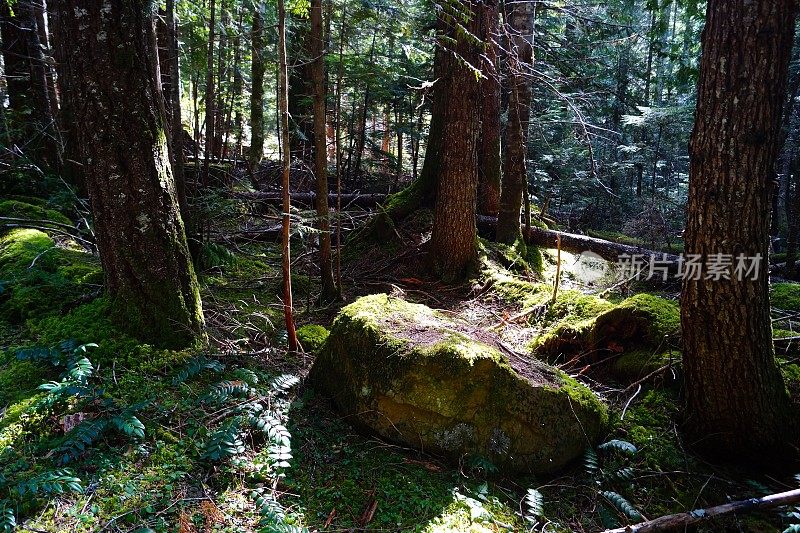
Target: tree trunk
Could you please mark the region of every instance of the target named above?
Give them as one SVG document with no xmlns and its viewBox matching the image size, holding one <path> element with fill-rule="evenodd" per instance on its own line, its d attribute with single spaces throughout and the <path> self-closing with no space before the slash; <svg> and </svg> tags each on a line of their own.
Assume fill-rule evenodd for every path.
<svg viewBox="0 0 800 533">
<path fill-rule="evenodd" d="M 251 43 L 252 47 L 252 82 L 250 106 L 250 116 L 252 135 L 248 160 L 251 171 L 257 168 L 263 157 L 264 135 L 264 111 L 263 107 L 264 91 L 264 79 L 266 67 L 264 53 L 264 40 L 263 35 L 264 29 L 263 2 L 259 1 L 254 2 Z"/>
<path fill-rule="evenodd" d="M 284 0 L 278 0 L 278 47 L 279 61 L 278 84 L 278 109 L 280 116 L 280 134 L 282 153 L 282 185 L 283 203 L 282 226 L 282 268 L 283 290 L 283 306 L 289 351 L 297 351 L 298 344 L 293 315 L 293 304 L 291 274 L 290 229 L 290 180 L 291 154 L 289 134 L 288 81 L 288 73 L 286 51 L 286 16 Z"/>
<path fill-rule="evenodd" d="M 513 3 L 507 18 L 511 35 L 509 52 L 507 60 L 507 72 L 509 91 L 508 123 L 506 129 L 506 139 L 503 162 L 503 178 L 498 219 L 497 238 L 499 242 L 512 243 L 520 238 L 520 212 L 522 205 L 522 198 L 527 188 L 526 142 L 530 108 L 530 85 L 528 78 L 532 60 L 533 4 L 529 2 Z"/>
<path fill-rule="evenodd" d="M 168 102 L 171 108 L 167 114 L 169 118 L 169 128 L 171 139 L 171 157 L 176 191 L 182 218 L 188 235 L 188 229 L 191 225 L 185 181 L 184 140 L 181 101 L 178 32 L 178 22 L 175 11 L 175 0 L 166 0 L 167 51 L 168 69 L 170 80 Z"/>
<path fill-rule="evenodd" d="M 116 321 L 132 333 L 154 344 L 169 347 L 184 347 L 202 333 L 203 317 L 197 281 L 189 255 L 168 156 L 165 113 L 156 71 L 153 26 L 148 2 L 135 0 L 113 5 L 100 0 L 87 1 L 64 0 L 58 3 L 59 19 L 64 39 L 58 43 L 74 77 L 65 96 L 74 112 L 75 120 L 81 127 L 77 134 L 80 154 L 93 211 L 97 241 L 106 280 L 106 288 L 113 301 Z"/>
<path fill-rule="evenodd" d="M 0 24 L 2 35 L 4 61 L 11 109 L 21 128 L 20 146 L 26 146 L 26 156 L 57 171 L 62 168 L 60 135 L 56 125 L 48 88 L 47 64 L 42 51 L 36 14 L 33 0 L 19 0 L 13 7 L 13 17 L 9 5 L 4 2 L 0 6 Z"/>
<path fill-rule="evenodd" d="M 481 123 L 477 153 L 478 177 L 478 212 L 483 215 L 497 216 L 499 211 L 501 182 L 500 121 L 500 74 L 498 70 L 498 55 L 497 51 L 499 16 L 497 0 L 489 0 L 481 5 L 480 37 L 487 44 L 481 68 L 483 76 L 481 83 L 480 115 Z"/>
<path fill-rule="evenodd" d="M 701 254 L 706 261 L 713 259 L 712 254 L 727 254 L 763 257 L 766 262 L 768 251 L 771 181 L 776 155 L 782 102 L 785 96 L 788 64 L 794 33 L 795 2 L 791 0 L 752 2 L 744 0 L 711 0 L 708 4 L 699 79 L 696 118 L 690 144 L 690 174 L 686 247 L 688 254 Z M 767 273 L 765 263 L 757 275 L 740 280 L 732 271 L 730 280 L 685 279 L 681 299 L 686 400 L 685 429 L 693 447 L 718 459 L 754 460 L 778 459 L 787 448 L 789 399 L 773 354 Z"/>
<path fill-rule="evenodd" d="M 310 12 L 311 26 L 311 45 L 313 61 L 311 67 L 312 72 L 314 123 L 314 169 L 316 181 L 316 199 L 317 227 L 319 231 L 319 265 L 321 273 L 321 302 L 332 302 L 338 294 L 333 275 L 331 256 L 330 218 L 328 200 L 328 169 L 326 139 L 326 97 L 325 66 L 322 0 L 311 0 Z"/>
<path fill-rule="evenodd" d="M 475 36 L 480 14 L 478 4 L 459 4 L 455 8 L 446 4 L 439 14 L 439 29 L 442 33 L 435 60 L 441 66 L 438 70 L 442 75 L 437 84 L 443 85 L 436 88 L 442 98 L 438 178 L 430 254 L 434 272 L 445 281 L 456 281 L 464 278 L 477 264 L 477 235 L 475 222 L 477 183 L 476 149 L 480 118 L 475 103 L 480 97 L 480 86 L 473 69 L 480 66 L 480 53 L 474 39 L 455 29 L 460 23 L 459 14 L 466 15 L 470 19 L 465 25 L 471 34 Z"/>
<path fill-rule="evenodd" d="M 215 30 L 216 21 L 215 18 L 215 9 L 216 5 L 215 0 L 210 0 L 209 12 L 210 10 L 209 31 L 207 54 L 205 100 L 205 129 L 204 160 L 202 178 L 203 187 L 208 186 L 209 178 L 210 161 L 213 152 L 214 140 L 215 113 L 214 109 L 215 105 L 214 88 L 214 52 Z"/>
</svg>

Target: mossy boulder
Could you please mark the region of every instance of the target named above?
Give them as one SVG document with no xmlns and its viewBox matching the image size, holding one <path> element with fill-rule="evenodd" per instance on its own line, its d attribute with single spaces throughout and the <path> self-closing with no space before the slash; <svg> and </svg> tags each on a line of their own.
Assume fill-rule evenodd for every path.
<svg viewBox="0 0 800 533">
<path fill-rule="evenodd" d="M 87 301 L 100 293 L 103 280 L 99 261 L 89 254 L 66 243 L 57 243 L 45 233 L 37 230 L 17 228 L 0 237 L 0 316 L 13 322 L 21 322 L 27 319 L 59 314 L 83 301 Z"/>
<path fill-rule="evenodd" d="M 680 312 L 676 302 L 645 293 L 632 296 L 616 306 L 606 301 L 591 303 L 586 301 L 586 296 L 577 297 L 576 309 L 581 312 L 571 312 L 554 329 L 534 341 L 532 348 L 534 353 L 550 361 L 559 361 L 582 354 L 594 360 L 610 360 L 612 370 L 618 378 L 626 381 L 642 377 L 664 365 L 678 354 L 670 354 L 670 347 L 678 344 L 680 329 Z M 608 354 L 619 354 L 613 357 Z"/>
<path fill-rule="evenodd" d="M 47 208 L 46 205 L 37 204 L 16 200 L 0 201 L 0 217 L 3 217 L 28 220 L 37 222 L 41 225 L 42 221 L 48 221 L 62 224 L 71 225 L 71 221 L 65 216 L 56 210 Z M 4 229 L 0 228 L 0 233 L 5 233 Z"/>
<path fill-rule="evenodd" d="M 468 454 L 483 457 L 504 470 L 531 473 L 555 472 L 597 441 L 608 421 L 607 409 L 592 391 L 560 371 L 539 361 L 509 360 L 498 347 L 494 337 L 424 306 L 379 294 L 361 298 L 341 311 L 309 375 L 312 384 L 332 398 L 337 408 L 352 422 L 389 440 L 456 459 Z"/>
</svg>

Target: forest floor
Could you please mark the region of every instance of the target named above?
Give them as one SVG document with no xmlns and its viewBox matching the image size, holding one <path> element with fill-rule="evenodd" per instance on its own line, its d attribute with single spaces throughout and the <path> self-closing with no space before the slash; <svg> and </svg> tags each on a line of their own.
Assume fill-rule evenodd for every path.
<svg viewBox="0 0 800 533">
<path fill-rule="evenodd" d="M 397 229 L 395 237 L 379 244 L 357 240 L 343 252 L 344 303 L 318 307 L 313 232 L 301 231 L 294 241 L 294 290 L 302 353 L 287 353 L 280 298 L 280 248 L 276 243 L 249 241 L 247 231 L 276 215 L 222 194 L 212 201 L 214 239 L 203 247 L 200 277 L 209 345 L 180 351 L 158 350 L 121 332 L 105 317 L 109 304 L 101 294 L 98 261 L 57 231 L 13 230 L 0 237 L 0 279 L 8 280 L 0 297 L 0 531 L 16 520 L 20 531 L 294 531 L 304 527 L 312 531 L 597 531 L 617 525 L 797 487 L 794 471 L 765 474 L 712 465 L 686 451 L 678 430 L 680 355 L 670 340 L 645 347 L 656 363 L 640 354 L 621 371 L 604 359 L 579 357 L 553 362 L 594 389 L 610 406 L 613 420 L 601 446 L 556 476 L 504 476 L 480 456 L 455 464 L 363 434 L 349 426 L 322 396 L 303 383 L 319 346 L 340 306 L 368 293 L 385 292 L 457 315 L 477 328 L 495 331 L 511 357 L 526 358 L 564 332 L 590 327 L 597 316 L 626 305 L 641 287 L 619 285 L 600 299 L 598 288 L 581 285 L 574 258 L 563 254 L 562 288 L 555 303 L 550 304 L 556 252 L 545 251 L 541 259 L 483 242 L 482 272 L 463 286 L 445 286 L 422 274 L 431 215 L 422 211 Z M 800 510 L 728 517 L 697 531 L 780 531 L 800 521 Z M 791 336 L 800 307 L 798 285 L 780 284 L 774 290 L 777 336 Z M 0 213 L 27 209 L 29 218 L 63 218 L 41 199 L 19 198 L 0 203 Z M 673 329 L 677 311 L 674 288 L 660 287 L 656 320 Z M 780 360 L 791 390 L 797 393 L 800 374 L 793 355 Z M 353 226 L 366 219 L 365 213 L 350 213 Z"/>
</svg>

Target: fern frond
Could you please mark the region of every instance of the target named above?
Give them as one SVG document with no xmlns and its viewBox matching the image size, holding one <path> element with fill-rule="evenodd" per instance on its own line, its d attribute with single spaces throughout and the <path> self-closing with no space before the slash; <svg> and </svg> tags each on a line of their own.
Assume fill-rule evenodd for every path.
<svg viewBox="0 0 800 533">
<path fill-rule="evenodd" d="M 13 488 L 20 496 L 29 495 L 54 494 L 61 494 L 66 492 L 83 493 L 83 489 L 80 478 L 74 476 L 72 472 L 66 469 L 45 472 L 27 480 L 21 481 Z"/>
<path fill-rule="evenodd" d="M 618 493 L 611 491 L 603 491 L 599 494 L 610 502 L 617 510 L 629 519 L 633 521 L 638 521 L 642 520 L 642 515 L 634 506 Z"/>
<path fill-rule="evenodd" d="M 629 467 L 624 467 L 610 473 L 606 476 L 609 481 L 623 482 L 632 480 L 635 476 L 634 470 Z"/>
<path fill-rule="evenodd" d="M 636 454 L 637 450 L 636 446 L 629 442 L 622 440 L 617 439 L 613 439 L 598 446 L 597 449 L 604 452 L 611 451 L 617 451 L 625 454 L 632 455 Z"/>
<path fill-rule="evenodd" d="M 69 361 L 64 377 L 67 380 L 72 380 L 82 384 L 86 384 L 88 378 L 92 376 L 94 370 L 92 365 L 88 358 L 84 357 L 81 357 L 76 359 Z"/>
<path fill-rule="evenodd" d="M 140 439 L 144 438 L 144 424 L 134 415 L 129 412 L 124 412 L 112 418 L 111 419 L 111 423 L 120 431 L 124 434 L 130 437 L 140 438 Z"/>
<path fill-rule="evenodd" d="M 266 493 L 263 489 L 259 489 L 251 493 L 251 497 L 261 517 L 259 525 L 261 533 L 306 533 L 308 529 L 299 527 L 288 523 L 286 513 L 283 507 L 277 500 L 272 493 Z"/>
<path fill-rule="evenodd" d="M 6 500 L 0 500 L 0 532 L 6 533 L 10 533 L 16 530 L 17 524 L 13 507 L 10 501 Z"/>
<path fill-rule="evenodd" d="M 240 427 L 241 423 L 239 418 L 233 418 L 212 433 L 205 445 L 204 458 L 214 461 L 221 461 L 234 456 L 241 455 L 246 450 L 240 435 Z"/>
<path fill-rule="evenodd" d="M 290 443 L 291 435 L 287 428 L 282 424 L 280 419 L 272 413 L 263 413 L 259 416 L 251 416 L 248 420 L 252 428 L 264 433 L 274 444 L 289 447 Z"/>
<path fill-rule="evenodd" d="M 178 385 L 184 382 L 206 370 L 209 370 L 216 373 L 221 372 L 225 367 L 222 363 L 204 356 L 198 356 L 193 358 L 183 367 L 179 371 L 173 379 L 173 385 Z"/>
<path fill-rule="evenodd" d="M 589 448 L 585 451 L 583 461 L 585 470 L 588 475 L 593 477 L 597 475 L 600 470 L 598 457 L 596 452 L 593 449 Z"/>
<path fill-rule="evenodd" d="M 67 438 L 59 447 L 54 450 L 58 457 L 57 459 L 60 464 L 66 464 L 78 457 L 90 446 L 97 441 L 109 422 L 105 419 L 95 419 L 82 422 L 77 426 L 68 434 Z"/>
<path fill-rule="evenodd" d="M 286 393 L 300 381 L 298 377 L 294 375 L 288 374 L 283 374 L 273 379 L 270 386 L 272 391 L 273 391 L 277 394 Z"/>
<path fill-rule="evenodd" d="M 800 533 L 800 524 L 794 524 L 787 527 L 784 531 L 783 529 L 783 533 Z"/>
<path fill-rule="evenodd" d="M 223 404 L 233 397 L 237 398 L 246 397 L 250 391 L 250 387 L 245 382 L 239 381 L 228 381 L 226 380 L 212 385 L 207 394 L 201 398 L 201 402 L 215 404 Z"/>
<path fill-rule="evenodd" d="M 543 506 L 544 504 L 544 496 L 537 490 L 532 488 L 527 490 L 524 500 L 526 507 L 526 512 L 525 517 L 529 522 L 534 523 L 544 516 Z"/>
<path fill-rule="evenodd" d="M 256 386 L 259 382 L 259 376 L 253 371 L 249 369 L 245 368 L 239 368 L 234 371 L 234 376 L 241 381 L 246 383 L 251 386 Z"/>
</svg>

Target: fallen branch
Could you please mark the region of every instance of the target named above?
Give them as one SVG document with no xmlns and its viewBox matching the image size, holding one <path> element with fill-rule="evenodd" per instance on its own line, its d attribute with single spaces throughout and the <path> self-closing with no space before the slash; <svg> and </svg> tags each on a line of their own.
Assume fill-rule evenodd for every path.
<svg viewBox="0 0 800 533">
<path fill-rule="evenodd" d="M 341 199 L 342 209 L 353 206 L 365 208 L 370 208 L 374 207 L 386 199 L 386 194 L 342 194 Z M 235 198 L 258 201 L 269 204 L 274 204 L 278 205 L 282 202 L 280 193 L 276 192 L 264 191 L 266 192 L 238 192 L 233 194 Z M 292 203 L 313 206 L 317 195 L 315 191 L 305 193 L 292 193 Z M 337 204 L 337 196 L 334 194 L 329 194 L 329 202 L 332 206 Z"/>
<path fill-rule="evenodd" d="M 800 489 L 796 489 L 759 498 L 753 498 L 746 500 L 736 501 L 704 509 L 697 509 L 692 511 L 663 516 L 658 518 L 637 524 L 615 529 L 606 530 L 602 533 L 644 533 L 662 531 L 678 528 L 683 528 L 690 525 L 706 521 L 725 514 L 741 512 L 749 512 L 768 509 L 793 504 L 800 502 Z"/>
<path fill-rule="evenodd" d="M 617 262 L 621 255 L 626 255 L 632 256 L 637 255 L 646 257 L 655 256 L 661 263 L 662 259 L 672 269 L 677 270 L 679 256 L 672 254 L 667 254 L 640 247 L 617 243 L 587 236 L 550 230 L 534 227 L 523 229 L 523 236 L 526 244 L 535 245 L 547 248 L 558 248 L 559 239 L 561 249 L 570 253 L 579 254 L 585 251 L 590 251 L 608 261 Z M 477 221 L 478 231 L 484 236 L 492 236 L 496 227 L 496 217 L 478 216 Z"/>
</svg>

